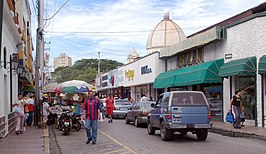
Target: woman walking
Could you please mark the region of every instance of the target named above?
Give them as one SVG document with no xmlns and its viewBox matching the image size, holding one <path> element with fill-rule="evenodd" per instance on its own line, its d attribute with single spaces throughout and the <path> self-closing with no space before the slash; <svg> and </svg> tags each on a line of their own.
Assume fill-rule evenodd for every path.
<svg viewBox="0 0 266 154">
<path fill-rule="evenodd" d="M 233 127 L 237 129 L 240 129 L 241 128 L 240 123 L 241 123 L 240 114 L 243 108 L 241 94 L 241 90 L 237 90 L 235 93 L 235 97 L 234 95 L 230 102 L 230 111 L 232 111 L 232 108 L 235 115 L 235 120 L 233 124 Z"/>
<path fill-rule="evenodd" d="M 112 123 L 112 117 L 114 106 L 114 99 L 112 94 L 110 94 L 108 98 L 106 100 L 106 114 L 108 118 L 108 123 Z"/>
</svg>

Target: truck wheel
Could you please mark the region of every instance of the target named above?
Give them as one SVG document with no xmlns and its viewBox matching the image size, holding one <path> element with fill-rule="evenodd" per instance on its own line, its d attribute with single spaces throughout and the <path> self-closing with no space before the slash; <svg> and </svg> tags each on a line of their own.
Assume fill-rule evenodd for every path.
<svg viewBox="0 0 266 154">
<path fill-rule="evenodd" d="M 196 131 L 196 135 L 198 139 L 198 140 L 203 141 L 205 141 L 207 138 L 208 134 L 208 130 L 206 129 L 202 130 L 200 130 Z"/>
<path fill-rule="evenodd" d="M 173 133 L 166 128 L 164 122 L 161 123 L 160 131 L 161 139 L 164 141 L 168 141 L 173 139 Z"/>
<path fill-rule="evenodd" d="M 129 121 L 127 116 L 126 115 L 125 122 L 126 124 L 130 124 L 130 121 Z"/>
<path fill-rule="evenodd" d="M 148 119 L 147 126 L 147 130 L 149 135 L 154 135 L 156 130 L 155 131 L 154 126 L 153 128 L 149 121 Z"/>
<path fill-rule="evenodd" d="M 136 116 L 134 124 L 137 128 L 138 127 L 140 126 L 138 120 Z"/>
</svg>

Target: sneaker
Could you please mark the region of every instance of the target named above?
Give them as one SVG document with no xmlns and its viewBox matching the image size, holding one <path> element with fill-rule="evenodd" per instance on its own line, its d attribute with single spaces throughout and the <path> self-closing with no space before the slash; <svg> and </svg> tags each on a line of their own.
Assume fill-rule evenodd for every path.
<svg viewBox="0 0 266 154">
<path fill-rule="evenodd" d="M 95 143 L 97 142 L 92 142 L 93 145 L 97 144 Z"/>
<path fill-rule="evenodd" d="M 18 131 L 16 131 L 16 134 L 19 135 L 21 133 Z"/>
<path fill-rule="evenodd" d="M 23 134 L 23 131 L 20 131 L 20 134 Z"/>
<path fill-rule="evenodd" d="M 111 123 L 113 122 L 112 118 L 111 121 L 110 119 Z"/>
<path fill-rule="evenodd" d="M 86 144 L 89 144 L 91 141 L 91 139 L 88 139 L 86 142 Z"/>
</svg>

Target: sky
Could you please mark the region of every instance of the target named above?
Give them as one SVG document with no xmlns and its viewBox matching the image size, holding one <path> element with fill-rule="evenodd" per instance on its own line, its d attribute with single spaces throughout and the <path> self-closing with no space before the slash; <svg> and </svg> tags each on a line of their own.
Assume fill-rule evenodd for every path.
<svg viewBox="0 0 266 154">
<path fill-rule="evenodd" d="M 72 58 L 73 63 L 78 60 L 89 58 L 98 58 L 99 51 L 101 58 L 115 60 L 123 63 L 127 63 L 127 57 L 134 47 L 141 57 L 147 54 L 146 48 L 146 44 L 149 34 L 159 22 L 163 19 L 163 15 L 165 11 L 169 11 L 171 19 L 182 28 L 186 37 L 203 29 L 265 2 L 265 0 L 44 0 L 45 8 L 45 19 L 52 17 L 59 8 L 67 1 L 66 5 L 50 20 L 45 20 L 45 41 L 50 43 L 45 43 L 46 52 L 50 53 L 50 60 L 49 65 L 53 68 L 53 59 L 61 53 L 65 53 Z M 29 0 L 31 4 L 32 16 L 32 31 L 34 37 L 36 35 L 37 19 L 36 0 Z"/>
</svg>

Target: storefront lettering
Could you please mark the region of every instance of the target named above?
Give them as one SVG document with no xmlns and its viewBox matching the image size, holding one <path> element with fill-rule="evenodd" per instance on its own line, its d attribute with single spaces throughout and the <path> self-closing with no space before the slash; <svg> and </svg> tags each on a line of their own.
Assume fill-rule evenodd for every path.
<svg viewBox="0 0 266 154">
<path fill-rule="evenodd" d="M 141 74 L 143 75 L 144 74 L 148 74 L 152 72 L 151 68 L 148 68 L 148 65 L 141 67 Z"/>
<path fill-rule="evenodd" d="M 131 79 L 133 82 L 134 76 L 134 70 L 125 70 L 125 75 L 127 79 L 128 77 L 129 82 Z"/>
<path fill-rule="evenodd" d="M 108 85 L 107 81 L 103 82 L 102 83 L 102 87 L 107 87 Z"/>
</svg>

